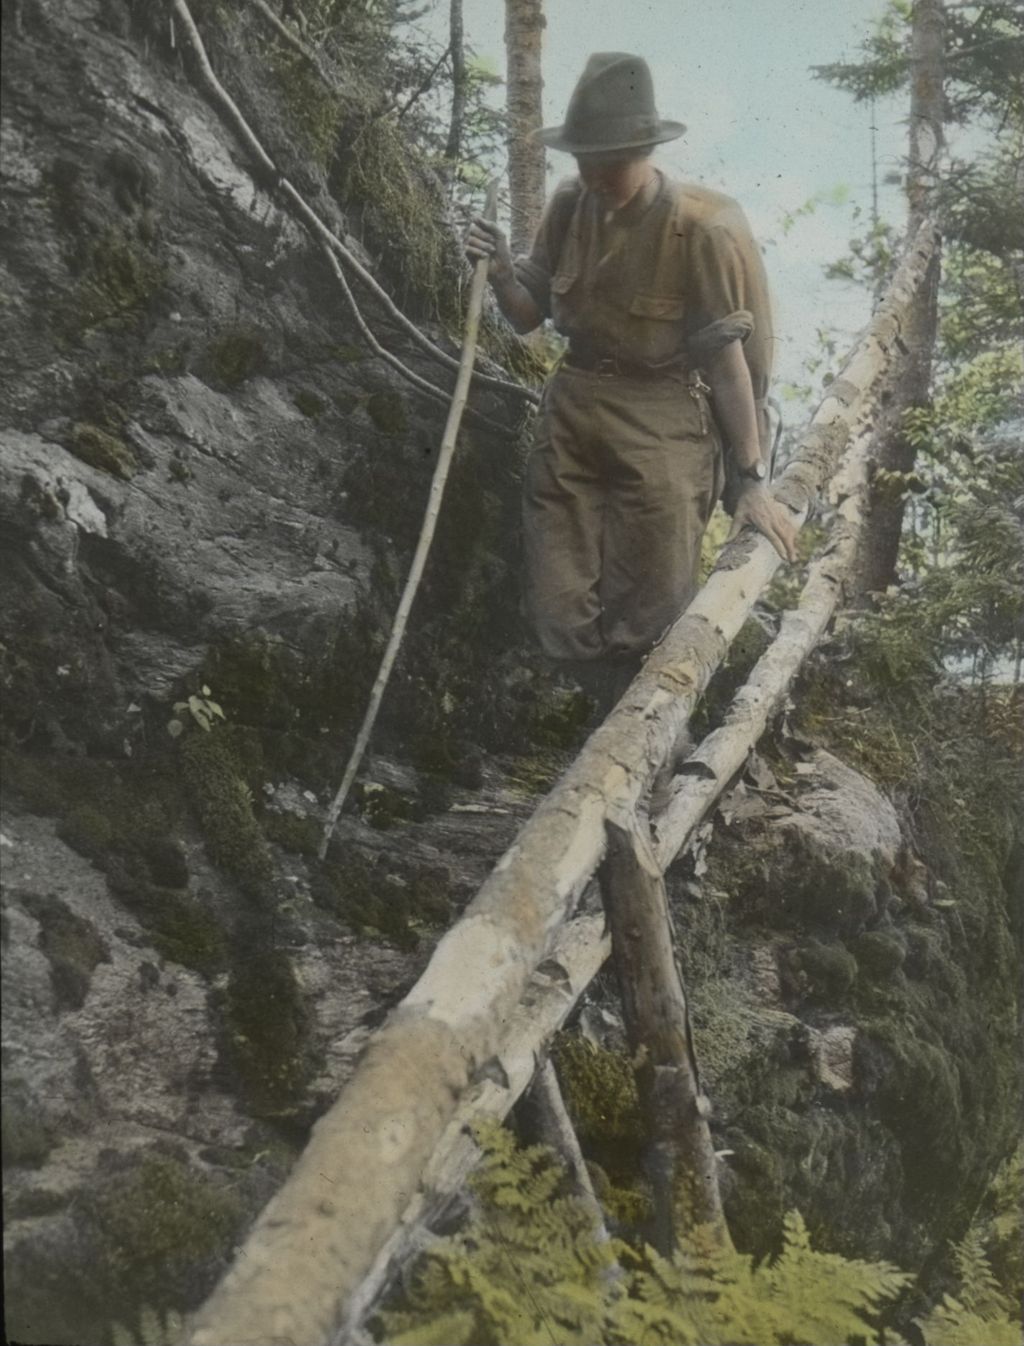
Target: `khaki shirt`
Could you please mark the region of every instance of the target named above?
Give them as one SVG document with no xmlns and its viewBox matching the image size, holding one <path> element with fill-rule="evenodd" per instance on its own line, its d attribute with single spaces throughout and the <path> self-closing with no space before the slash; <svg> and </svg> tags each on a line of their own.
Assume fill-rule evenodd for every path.
<svg viewBox="0 0 1024 1346">
<path fill-rule="evenodd" d="M 774 341 L 769 292 L 761 254 L 740 206 L 728 196 L 701 186 L 672 182 L 661 173 L 653 199 L 635 198 L 622 208 L 607 213 L 594 193 L 585 190 L 577 177 L 560 183 L 547 206 L 529 255 L 516 259 L 516 275 L 557 330 L 589 354 L 657 364 L 684 359 L 694 367 L 733 339 L 742 339 L 757 401 L 765 399 L 771 375 Z"/>
</svg>

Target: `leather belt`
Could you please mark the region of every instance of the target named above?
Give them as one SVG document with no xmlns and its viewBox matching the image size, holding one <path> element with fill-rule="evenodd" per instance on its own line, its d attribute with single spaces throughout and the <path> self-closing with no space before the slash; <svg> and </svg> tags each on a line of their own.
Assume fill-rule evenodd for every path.
<svg viewBox="0 0 1024 1346">
<path fill-rule="evenodd" d="M 696 382 L 699 387 L 702 381 L 699 372 L 682 361 L 676 360 L 657 365 L 627 359 L 617 355 L 603 355 L 570 347 L 563 359 L 563 364 L 570 369 L 596 373 L 600 377 L 620 377 L 656 379 L 672 376 L 684 376 L 687 382 Z"/>
</svg>

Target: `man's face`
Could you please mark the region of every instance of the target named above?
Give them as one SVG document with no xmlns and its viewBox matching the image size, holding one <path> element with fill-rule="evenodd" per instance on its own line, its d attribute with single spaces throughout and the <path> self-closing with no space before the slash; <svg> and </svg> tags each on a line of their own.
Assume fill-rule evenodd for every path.
<svg viewBox="0 0 1024 1346">
<path fill-rule="evenodd" d="M 646 154 L 638 155 L 634 152 L 620 152 L 584 153 L 574 155 L 581 181 L 588 190 L 613 199 L 621 196 L 628 188 L 635 173 L 636 165 L 646 158 Z"/>
</svg>

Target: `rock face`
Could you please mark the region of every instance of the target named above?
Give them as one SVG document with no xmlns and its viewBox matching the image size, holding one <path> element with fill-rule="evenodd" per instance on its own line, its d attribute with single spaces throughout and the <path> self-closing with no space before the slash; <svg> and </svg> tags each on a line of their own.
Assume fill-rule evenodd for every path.
<svg viewBox="0 0 1024 1346">
<path fill-rule="evenodd" d="M 321 819 L 361 713 L 421 514 L 444 415 L 367 354 L 320 256 L 194 89 L 162 15 L 134 0 L 23 0 L 4 14 L 3 188 L 4 422 L 0 429 L 0 603 L 3 607 L 5 1220 L 8 1334 L 24 1342 L 109 1342 L 114 1321 L 134 1329 L 143 1306 L 186 1310 L 201 1300 L 385 1013 L 416 977 L 438 933 L 473 893 L 584 728 L 586 698 L 551 687 L 520 639 L 516 597 L 520 401 L 477 392 L 472 404 L 509 433 L 464 432 L 425 585 L 355 809 L 343 819 L 325 865 L 314 860 Z M 719 1145 L 730 1150 L 729 1217 L 742 1246 L 769 1248 L 785 1205 L 799 1205 L 819 1240 L 915 1265 L 952 1231 L 1001 1152 L 1014 1097 L 1011 956 L 999 886 L 911 844 L 903 811 L 822 745 L 790 755 L 787 778 L 755 764 L 718 813 L 707 858 L 672 875 L 672 892 Z M 442 201 L 402 146 L 341 184 L 332 136 L 347 117 L 258 29 L 252 6 L 195 6 L 224 79 L 292 179 L 450 351 L 457 277 Z M 625 1109 L 612 1147 L 601 1134 L 602 1104 L 589 1136 L 630 1219 L 643 1207 L 613 1162 L 637 1131 Z M 382 339 L 422 374 L 444 378 L 367 304 Z M 597 990 L 587 1022 L 616 1022 Z M 380 202 L 355 192 L 377 173 Z"/>
<path fill-rule="evenodd" d="M 907 1266 L 920 1266 L 942 1239 L 961 1237 L 998 1153 L 1010 1152 L 1020 1081 L 1012 971 L 1020 957 L 1007 911 L 1010 895 L 996 857 L 1012 831 L 1004 834 L 991 866 L 964 857 L 973 825 L 960 822 L 968 835 L 952 838 L 943 810 L 922 809 L 914 835 L 869 778 L 825 751 L 798 744 L 782 759 L 778 779 L 760 760 L 722 803 L 701 882 L 675 882 L 677 921 L 694 1003 L 698 1052 L 705 1063 L 719 1143 L 730 1152 L 725 1182 L 727 1214 L 743 1245 L 762 1252 L 771 1246 L 785 1206 L 800 1208 L 816 1237 L 849 1255 L 879 1254 Z"/>
<path fill-rule="evenodd" d="M 398 671 L 377 744 L 413 754 L 415 764 L 372 761 L 360 811 L 342 823 L 328 867 L 311 863 L 324 801 L 340 775 L 420 516 L 445 413 L 368 358 L 318 250 L 251 172 L 229 133 L 195 91 L 149 7 L 103 0 L 31 0 L 4 17 L 4 424 L 0 429 L 5 787 L 4 840 L 5 1168 L 8 1332 L 22 1341 L 108 1341 L 113 1319 L 133 1327 L 143 1304 L 188 1306 L 205 1294 L 245 1223 L 273 1192 L 316 1115 L 337 1092 L 369 1032 L 417 973 L 442 925 L 483 879 L 529 805 L 482 763 L 480 722 L 495 748 L 538 715 L 527 666 L 518 656 L 515 598 L 516 428 L 526 404 L 483 398 L 511 433 L 491 440 L 468 429 L 411 642 L 414 657 Z M 295 88 L 273 82 L 279 51 L 237 21 L 235 76 L 249 58 L 266 76 L 236 96 L 264 99 L 285 165 L 340 235 L 350 226 L 285 112 Z M 451 377 L 415 352 L 402 357 L 444 386 Z M 452 629 L 475 641 L 469 658 L 457 654 Z"/>
</svg>

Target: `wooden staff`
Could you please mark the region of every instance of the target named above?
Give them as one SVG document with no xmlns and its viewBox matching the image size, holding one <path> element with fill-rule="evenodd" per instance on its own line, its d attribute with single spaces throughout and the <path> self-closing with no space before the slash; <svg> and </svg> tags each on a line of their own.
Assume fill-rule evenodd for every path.
<svg viewBox="0 0 1024 1346">
<path fill-rule="evenodd" d="M 374 683 L 367 709 L 341 783 L 328 813 L 318 854 L 321 860 L 325 858 L 332 834 L 365 753 L 407 624 L 412 605 L 421 580 L 433 538 L 473 370 L 489 260 L 482 257 L 475 265 L 470 290 L 467 317 L 458 373 L 437 462 L 431 484 L 425 516 L 408 576 L 393 624 L 389 640 Z M 495 178 L 488 186 L 483 216 L 490 221 L 496 219 L 498 182 Z"/>
</svg>

